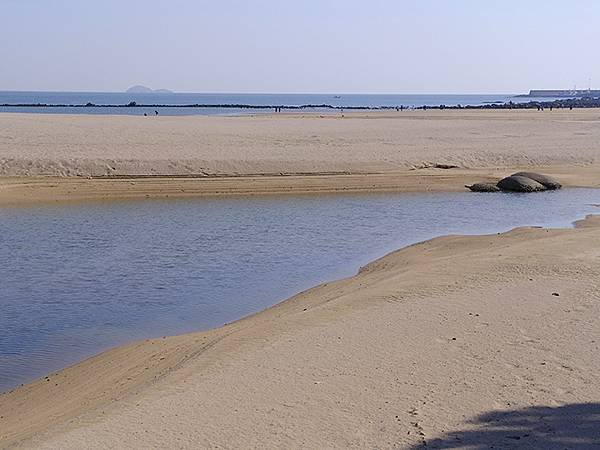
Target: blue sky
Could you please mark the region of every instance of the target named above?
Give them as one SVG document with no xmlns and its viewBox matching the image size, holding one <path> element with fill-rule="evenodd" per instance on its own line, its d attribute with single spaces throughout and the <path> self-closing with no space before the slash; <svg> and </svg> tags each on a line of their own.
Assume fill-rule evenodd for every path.
<svg viewBox="0 0 600 450">
<path fill-rule="evenodd" d="M 535 88 L 587 88 L 591 77 L 593 87 L 600 87 L 600 59 L 597 52 L 600 41 L 600 0 L 446 0 L 306 0 L 302 1 L 270 0 L 101 0 L 0 0 L 0 90 L 78 90 L 121 91 L 134 84 L 192 92 L 454 93 L 519 93 Z"/>
</svg>

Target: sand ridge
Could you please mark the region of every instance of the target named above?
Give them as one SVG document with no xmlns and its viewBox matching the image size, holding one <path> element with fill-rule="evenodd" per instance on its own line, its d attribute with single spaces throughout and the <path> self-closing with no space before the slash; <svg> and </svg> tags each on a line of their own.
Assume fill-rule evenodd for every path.
<svg viewBox="0 0 600 450">
<path fill-rule="evenodd" d="M 498 179 L 518 170 L 536 170 L 554 175 L 568 186 L 600 186 L 600 163 L 598 153 L 600 115 L 596 109 L 581 109 L 572 111 L 562 110 L 541 113 L 536 111 L 422 111 L 350 113 L 342 117 L 338 114 L 290 114 L 223 117 L 188 116 L 184 117 L 163 116 L 155 117 L 87 115 L 0 114 L 0 205 L 21 205 L 42 202 L 203 196 L 207 195 L 357 192 L 463 190 L 465 184 Z M 436 163 L 458 167 L 446 170 L 433 168 Z"/>
<path fill-rule="evenodd" d="M 226 117 L 209 116 L 157 117 L 94 115 L 19 114 L 0 113 L 0 175 L 17 176 L 194 175 L 340 172 L 367 173 L 412 168 L 427 163 L 453 164 L 465 168 L 480 168 L 526 166 L 545 166 L 557 164 L 593 164 L 598 162 L 597 144 L 600 140 L 600 113 L 595 109 L 546 111 L 472 111 L 458 110 L 350 113 L 342 117 L 338 114 L 291 114 Z"/>
<path fill-rule="evenodd" d="M 438 169 L 432 168 L 390 171 L 382 173 L 342 174 L 325 174 L 321 173 L 276 175 L 188 177 L 118 177 L 96 178 L 68 177 L 0 177 L 0 206 L 25 206 L 43 203 L 95 201 L 134 200 L 153 198 L 189 198 L 210 196 L 308 194 L 314 195 L 350 193 L 401 192 L 437 192 L 464 191 L 466 185 L 484 181 L 495 182 L 507 175 L 524 169 L 520 166 L 486 169 Z M 600 187 L 600 165 L 573 166 L 569 165 L 555 165 L 547 167 L 528 166 L 527 169 L 552 175 L 568 187 Z"/>
</svg>

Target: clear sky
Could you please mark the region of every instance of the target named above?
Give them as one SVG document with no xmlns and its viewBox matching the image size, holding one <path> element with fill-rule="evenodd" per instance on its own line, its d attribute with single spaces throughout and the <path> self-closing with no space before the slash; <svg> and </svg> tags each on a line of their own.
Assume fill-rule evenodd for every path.
<svg viewBox="0 0 600 450">
<path fill-rule="evenodd" d="M 67 90 L 122 91 L 134 84 L 192 92 L 464 93 L 519 93 L 534 88 L 587 88 L 591 77 L 593 87 L 600 87 L 600 0 L 187 0 L 0 0 L 0 90 Z"/>
</svg>

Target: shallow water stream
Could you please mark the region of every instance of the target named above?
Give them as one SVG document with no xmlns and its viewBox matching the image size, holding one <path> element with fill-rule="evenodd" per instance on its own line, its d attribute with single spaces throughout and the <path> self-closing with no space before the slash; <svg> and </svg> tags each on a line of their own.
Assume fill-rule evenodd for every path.
<svg viewBox="0 0 600 450">
<path fill-rule="evenodd" d="M 360 266 L 392 250 L 439 235 L 493 233 L 524 225 L 569 226 L 573 221 L 600 210 L 591 204 L 600 203 L 600 189 L 569 189 L 535 194 L 486 194 L 464 193 L 241 197 L 184 200 L 120 202 L 0 209 L 0 392 L 48 373 L 112 346 L 138 339 L 194 331 L 218 326 L 267 307 L 315 284 L 354 274 Z"/>
</svg>

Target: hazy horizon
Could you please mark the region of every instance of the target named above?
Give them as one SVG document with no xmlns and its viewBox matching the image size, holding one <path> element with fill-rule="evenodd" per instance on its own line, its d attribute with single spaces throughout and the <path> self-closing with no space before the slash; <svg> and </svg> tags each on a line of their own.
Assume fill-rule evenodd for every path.
<svg viewBox="0 0 600 450">
<path fill-rule="evenodd" d="M 308 0 L 302 3 L 260 0 L 250 3 L 239 0 L 208 1 L 110 0 L 93 4 L 71 0 L 58 0 L 49 5 L 43 0 L 4 0 L 3 5 L 3 26 L 0 30 L 2 70 L 0 74 L 0 91 L 120 92 L 138 83 L 154 89 L 165 88 L 179 93 L 398 94 L 522 94 L 532 89 L 586 89 L 600 81 L 600 61 L 594 57 L 600 37 L 600 28 L 592 25 L 600 20 L 600 1 L 578 0 L 567 3 L 557 0 L 479 2 L 475 0 L 456 0 L 451 3 L 440 0 L 405 1 L 375 0 L 367 4 L 358 0 Z"/>
<path fill-rule="evenodd" d="M 178 91 L 170 89 L 174 94 L 185 94 L 234 95 L 238 94 L 243 95 L 335 95 L 379 95 L 383 96 L 390 95 L 463 95 L 467 96 L 471 95 L 475 96 L 482 95 L 513 95 L 526 94 L 529 90 L 522 92 L 424 92 L 341 92 L 337 91 L 327 92 L 254 92 L 244 92 L 206 91 L 202 92 L 198 91 Z M 74 90 L 70 89 L 60 90 L 19 89 L 0 89 L 0 92 L 37 92 L 60 93 L 98 93 L 117 94 L 126 92 L 127 88 L 122 90 Z M 157 87 L 142 85 L 153 89 L 169 89 L 168 87 Z"/>
</svg>

